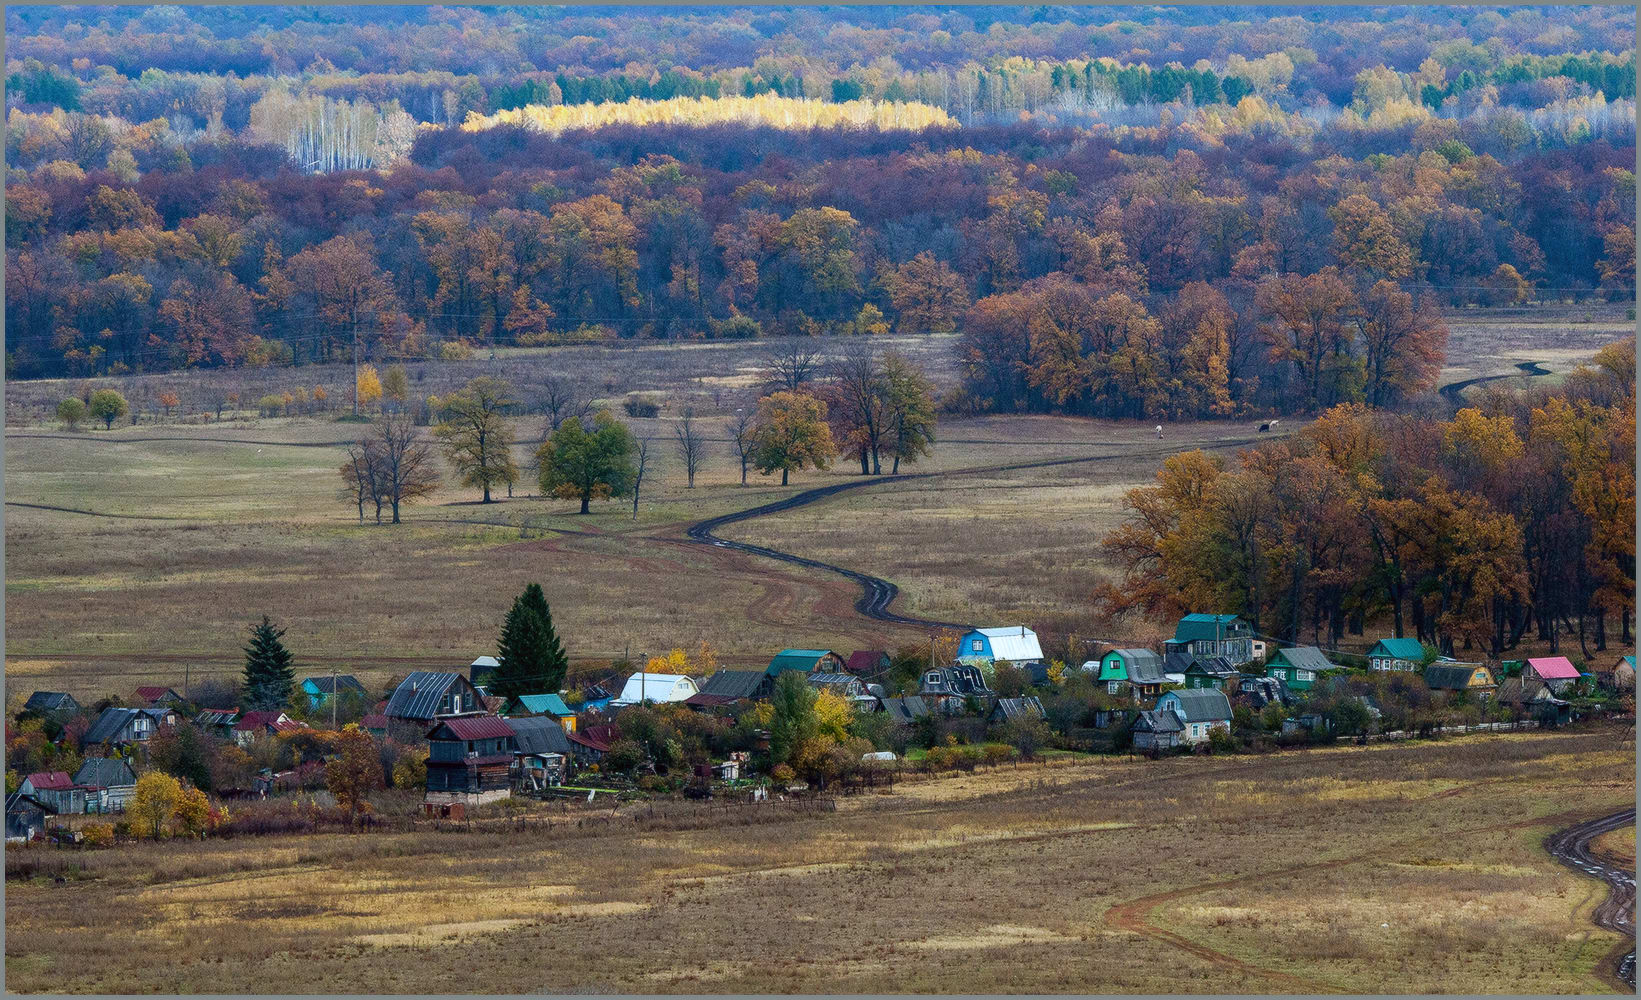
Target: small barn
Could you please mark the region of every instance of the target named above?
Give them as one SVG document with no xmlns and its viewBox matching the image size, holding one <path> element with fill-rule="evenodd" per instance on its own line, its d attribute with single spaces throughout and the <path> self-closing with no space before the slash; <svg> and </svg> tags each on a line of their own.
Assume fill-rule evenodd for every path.
<svg viewBox="0 0 1641 1000">
<path fill-rule="evenodd" d="M 123 811 L 135 788 L 136 776 L 130 765 L 123 758 L 87 758 L 73 777 L 74 783 L 83 787 L 103 790 L 102 802 L 107 811 Z"/>
<path fill-rule="evenodd" d="M 1488 668 L 1484 664 L 1447 661 L 1438 661 L 1426 667 L 1424 673 L 1426 684 L 1433 691 L 1489 693 L 1496 688 L 1496 681 Z"/>
<path fill-rule="evenodd" d="M 508 721 L 495 716 L 467 715 L 440 719 L 428 734 L 429 752 L 425 801 L 432 804 L 449 804 L 457 802 L 473 805 L 508 797 L 511 791 L 511 774 L 514 763 L 515 731 Z"/>
<path fill-rule="evenodd" d="M 987 718 L 988 724 L 998 725 L 1016 721 L 1027 722 L 1040 721 L 1046 718 L 1046 712 L 1040 700 L 1033 696 L 1013 698 L 998 698 Z"/>
<path fill-rule="evenodd" d="M 135 693 L 137 700 L 147 707 L 155 707 L 166 706 L 174 708 L 182 706 L 187 703 L 184 698 L 172 689 L 160 686 L 145 686 L 136 688 Z"/>
<path fill-rule="evenodd" d="M 1228 658 L 1221 656 L 1199 657 L 1193 658 L 1183 673 L 1184 686 L 1188 689 L 1199 689 L 1208 688 L 1230 692 L 1241 675 L 1232 665 Z"/>
<path fill-rule="evenodd" d="M 880 699 L 883 710 L 894 722 L 909 725 L 919 719 L 930 715 L 930 708 L 923 698 L 914 695 L 901 697 L 888 697 Z"/>
<path fill-rule="evenodd" d="M 1179 716 L 1171 710 L 1143 710 L 1138 713 L 1131 725 L 1132 740 L 1135 750 L 1148 751 L 1168 749 L 1179 746 L 1183 741 L 1184 726 Z"/>
<path fill-rule="evenodd" d="M 391 718 L 417 723 L 430 723 L 439 718 L 481 712 L 482 708 L 481 696 L 473 683 L 467 677 L 455 672 L 412 671 L 397 686 L 381 713 Z"/>
<path fill-rule="evenodd" d="M 1597 683 L 1603 687 L 1615 691 L 1634 691 L 1636 684 L 1636 657 L 1632 655 L 1618 657 L 1607 669 L 1596 673 Z"/>
<path fill-rule="evenodd" d="M 1568 701 L 1555 697 L 1550 688 L 1540 681 L 1521 677 L 1510 677 L 1500 683 L 1494 696 L 1496 703 L 1508 706 L 1545 725 L 1563 724 L 1571 720 L 1571 706 Z"/>
<path fill-rule="evenodd" d="M 68 773 L 59 771 L 29 773 L 21 782 L 18 791 L 46 806 L 51 812 L 61 815 L 73 815 L 84 814 L 87 810 L 87 790 L 79 787 Z"/>
<path fill-rule="evenodd" d="M 235 723 L 232 731 L 235 742 L 242 748 L 247 748 L 260 739 L 286 732 L 294 732 L 305 727 L 289 718 L 283 711 L 265 710 L 245 712 Z"/>
<path fill-rule="evenodd" d="M 845 669 L 850 673 L 865 677 L 877 677 L 889 670 L 892 664 L 892 658 L 886 650 L 873 649 L 871 650 L 856 650 L 847 658 Z"/>
<path fill-rule="evenodd" d="M 80 711 L 79 703 L 69 694 L 60 692 L 37 691 L 32 693 L 23 706 L 23 711 L 42 716 L 51 716 L 70 715 Z"/>
<path fill-rule="evenodd" d="M 1307 692 L 1325 672 L 1337 668 L 1326 657 L 1321 649 L 1315 646 L 1296 646 L 1277 650 L 1266 663 L 1265 676 L 1282 681 L 1291 691 Z"/>
<path fill-rule="evenodd" d="M 201 730 L 219 738 L 231 738 L 234 726 L 240 715 L 238 707 L 201 709 L 193 721 Z"/>
<path fill-rule="evenodd" d="M 568 732 L 574 732 L 577 725 L 577 714 L 571 710 L 558 694 L 533 694 L 519 696 L 513 699 L 502 714 L 510 716 L 547 716 L 553 718 Z"/>
<path fill-rule="evenodd" d="M 1228 699 L 1223 692 L 1213 689 L 1196 689 L 1165 692 L 1158 700 L 1155 707 L 1156 711 L 1171 711 L 1178 715 L 1184 727 L 1183 738 L 1188 743 L 1198 743 L 1208 740 L 1211 729 L 1220 728 L 1228 731 L 1232 717 L 1232 710 Z"/>
<path fill-rule="evenodd" d="M 6 842 L 27 842 L 43 837 L 46 826 L 46 817 L 55 813 L 49 806 L 34 797 L 19 791 L 6 796 Z"/>
<path fill-rule="evenodd" d="M 828 672 L 837 673 L 846 671 L 847 663 L 841 655 L 833 651 L 821 649 L 784 649 L 774 656 L 765 670 L 766 675 L 772 679 L 776 678 L 780 673 L 790 670 L 798 670 L 806 673 L 815 672 Z"/>
<path fill-rule="evenodd" d="M 966 663 L 977 663 L 1007 661 L 1015 665 L 1043 660 L 1043 654 L 1037 634 L 1026 626 L 1016 626 L 979 628 L 971 630 L 960 639 L 956 659 Z"/>
<path fill-rule="evenodd" d="M 661 703 L 682 702 L 700 692 L 693 679 L 686 675 L 640 672 L 632 674 L 627 680 L 620 695 L 610 702 L 611 707 L 617 708 L 646 703 Z"/>
<path fill-rule="evenodd" d="M 1383 638 L 1377 641 L 1367 654 L 1370 669 L 1377 671 L 1412 671 L 1421 669 L 1425 654 L 1423 644 L 1416 638 L 1402 637 L 1404 638 Z"/>
</svg>

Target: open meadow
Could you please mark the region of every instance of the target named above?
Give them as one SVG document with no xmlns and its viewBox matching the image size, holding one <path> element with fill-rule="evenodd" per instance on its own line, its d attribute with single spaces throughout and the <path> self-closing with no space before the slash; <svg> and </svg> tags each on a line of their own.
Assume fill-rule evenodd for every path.
<svg viewBox="0 0 1641 1000">
<path fill-rule="evenodd" d="M 836 812 L 735 825 L 705 805 L 646 824 L 643 803 L 618 806 L 633 823 L 583 828 L 561 807 L 539 806 L 557 825 L 548 830 L 477 820 L 472 828 L 387 834 L 257 837 L 73 852 L 44 847 L 8 851 L 6 974 L 12 992 L 465 992 L 472 991 L 765 992 L 1420 993 L 1463 987 L 1479 994 L 1612 992 L 1597 970 L 1620 939 L 1588 922 L 1606 887 L 1557 863 L 1541 847 L 1546 833 L 1633 802 L 1634 749 L 1618 727 L 1603 727 L 1290 752 L 1251 758 L 1067 759 L 898 784 L 892 793 L 840 798 Z"/>
<path fill-rule="evenodd" d="M 653 345 L 616 348 L 569 347 L 503 354 L 496 362 L 525 397 L 552 377 L 572 378 L 609 402 L 641 389 L 665 404 L 657 417 L 629 421 L 653 455 L 636 517 L 627 501 L 600 503 L 584 518 L 572 502 L 540 497 L 528 471 L 515 496 L 482 506 L 475 492 L 449 483 L 397 526 L 362 525 L 337 493 L 344 446 L 363 429 L 322 415 L 128 426 L 70 433 L 26 417 L 66 390 L 66 382 L 8 386 L 6 454 L 7 675 L 12 687 L 51 687 L 86 696 L 239 671 L 243 627 L 266 612 L 287 628 L 299 670 L 343 669 L 374 685 L 408 669 L 462 665 L 490 649 L 511 596 L 532 579 L 542 582 L 572 657 L 586 664 L 710 642 L 731 665 L 760 663 L 782 645 L 868 649 L 927 639 L 919 629 L 867 621 L 852 610 L 858 587 L 834 574 L 686 541 L 684 530 L 698 520 L 770 502 L 815 486 L 859 480 L 849 462 L 796 474 L 788 488 L 754 472 L 744 488 L 725 421 L 755 398 L 762 349 L 740 344 Z M 1158 441 L 1153 424 L 1044 416 L 944 417 L 934 454 L 890 480 L 723 530 L 724 535 L 872 573 L 901 587 L 895 611 L 938 620 L 984 623 L 1021 621 L 1080 630 L 1092 586 L 1110 571 L 1097 543 L 1120 519 L 1123 492 L 1147 483 L 1166 454 L 1200 446 L 1226 456 L 1264 437 L 1250 420 L 1169 424 Z M 1589 329 L 1562 336 L 1550 322 L 1525 325 L 1516 311 L 1491 319 L 1455 316 L 1452 380 L 1511 371 L 1517 362 L 1541 359 L 1563 372 L 1621 334 L 1622 313 L 1608 308 Z M 340 377 L 344 367 L 189 373 L 155 376 L 199 397 L 249 378 Z M 692 490 L 673 451 L 673 431 L 687 402 L 708 440 L 708 458 Z M 950 338 L 900 341 L 943 386 L 954 377 Z M 428 363 L 413 376 L 428 391 L 445 392 L 492 363 Z M 545 418 L 515 419 L 516 460 L 527 468 Z"/>
</svg>

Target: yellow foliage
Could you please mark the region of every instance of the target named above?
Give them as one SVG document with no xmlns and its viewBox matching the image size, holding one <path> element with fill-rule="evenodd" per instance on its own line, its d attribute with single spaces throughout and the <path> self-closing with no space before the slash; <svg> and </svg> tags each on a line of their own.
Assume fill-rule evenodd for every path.
<svg viewBox="0 0 1641 1000">
<path fill-rule="evenodd" d="M 673 674 L 677 675 L 689 673 L 689 664 L 688 657 L 682 649 L 676 648 L 664 656 L 652 657 L 648 662 L 645 669 L 647 673 L 658 674 Z"/>
<path fill-rule="evenodd" d="M 373 365 L 366 364 L 360 367 L 356 380 L 357 403 L 361 406 L 367 406 L 377 401 L 381 398 L 383 390 L 379 374 Z"/>
<path fill-rule="evenodd" d="M 840 742 L 847 738 L 849 726 L 854 718 L 854 709 L 848 701 L 839 695 L 829 690 L 822 690 L 818 696 L 814 708 L 819 732 Z"/>
<path fill-rule="evenodd" d="M 843 126 L 874 127 L 884 130 L 917 130 L 929 127 L 953 127 L 957 123 L 941 108 L 917 102 L 878 102 L 867 100 L 836 102 L 784 97 L 767 93 L 752 97 L 642 99 L 596 104 L 562 105 L 530 105 L 485 116 L 473 111 L 461 127 L 466 131 L 480 131 L 499 125 L 526 125 L 555 135 L 571 129 L 595 128 L 615 124 L 647 125 L 682 123 L 700 125 L 731 123 L 769 126 L 794 130 Z"/>
</svg>

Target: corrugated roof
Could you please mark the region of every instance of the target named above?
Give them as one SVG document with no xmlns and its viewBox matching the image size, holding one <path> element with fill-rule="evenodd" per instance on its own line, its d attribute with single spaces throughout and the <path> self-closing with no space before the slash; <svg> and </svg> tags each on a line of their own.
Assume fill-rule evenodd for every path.
<svg viewBox="0 0 1641 1000">
<path fill-rule="evenodd" d="M 460 740 L 471 740 L 505 738 L 515 735 L 515 731 L 508 721 L 495 716 L 483 715 L 479 716 L 455 716 L 442 719 L 429 734 L 429 739 L 444 738 L 441 734 L 447 732 L 454 738 Z"/>
<path fill-rule="evenodd" d="M 109 707 L 102 712 L 92 724 L 82 739 L 83 744 L 95 744 L 109 742 L 117 738 L 129 719 L 136 714 L 136 709 L 117 707 Z"/>
<path fill-rule="evenodd" d="M 1166 692 L 1157 703 L 1159 709 L 1165 708 L 1177 702 L 1179 711 L 1185 722 L 1192 723 L 1222 721 L 1229 720 L 1232 716 L 1229 700 L 1223 692 L 1212 688 L 1202 688 Z"/>
<path fill-rule="evenodd" d="M 516 701 L 524 710 L 534 714 L 541 715 L 567 716 L 575 714 L 563 701 L 558 694 L 533 694 L 516 697 Z"/>
<path fill-rule="evenodd" d="M 1370 652 L 1370 656 L 1376 654 L 1396 659 L 1419 661 L 1423 659 L 1424 653 L 1423 646 L 1417 638 L 1404 637 L 1400 638 L 1384 638 L 1379 640 Z"/>
<path fill-rule="evenodd" d="M 74 783 L 105 788 L 121 787 L 135 784 L 136 777 L 129 764 L 123 760 L 116 758 L 88 758 L 74 776 Z"/>
<path fill-rule="evenodd" d="M 1236 614 L 1215 614 L 1193 613 L 1182 617 L 1176 627 L 1174 638 L 1175 642 L 1204 641 L 1240 637 L 1247 634 L 1246 626 Z"/>
<path fill-rule="evenodd" d="M 453 686 L 471 687 L 471 683 L 459 673 L 449 672 L 414 671 L 409 673 L 394 691 L 382 713 L 390 717 L 414 720 L 431 720 L 444 713 L 443 699 Z"/>
<path fill-rule="evenodd" d="M 70 710 L 77 707 L 77 702 L 67 693 L 57 692 L 37 691 L 32 693 L 23 706 L 24 710 L 39 712 L 51 712 L 63 710 Z"/>
<path fill-rule="evenodd" d="M 31 784 L 37 790 L 67 790 L 73 788 L 75 783 L 67 772 L 59 771 L 50 771 L 33 773 L 26 776 L 25 781 Z"/>
<path fill-rule="evenodd" d="M 1013 721 L 1019 719 L 1027 720 L 1042 719 L 1046 717 L 1046 713 L 1039 699 L 1033 696 L 1015 698 L 999 698 L 996 704 L 996 710 L 1001 712 L 1006 720 Z"/>
<path fill-rule="evenodd" d="M 366 714 L 360 721 L 360 727 L 368 729 L 385 729 L 393 722 L 390 718 L 383 714 L 371 713 L 373 714 Z"/>
<path fill-rule="evenodd" d="M 1183 724 L 1179 716 L 1175 712 L 1167 710 L 1143 710 L 1137 714 L 1133 725 L 1138 728 L 1145 728 L 1157 733 L 1183 732 Z"/>
<path fill-rule="evenodd" d="M 535 716 L 508 720 L 515 734 L 515 752 L 526 754 L 553 753 L 568 754 L 574 750 L 569 735 L 554 718 Z"/>
<path fill-rule="evenodd" d="M 1186 672 L 1195 672 L 1216 678 L 1223 679 L 1239 673 L 1232 665 L 1229 659 L 1223 656 L 1200 656 L 1193 659 Z"/>
<path fill-rule="evenodd" d="M 1043 655 L 1037 635 L 1034 631 L 1023 626 L 981 627 L 973 630 L 987 638 L 992 660 L 1006 660 L 1016 664 L 1042 659 Z M 966 653 L 965 649 L 959 652 L 960 658 Z"/>
<path fill-rule="evenodd" d="M 1436 663 L 1425 667 L 1424 678 L 1430 688 L 1440 690 L 1460 690 L 1468 688 L 1476 670 L 1482 668 L 1483 664 L 1471 663 Z"/>
<path fill-rule="evenodd" d="M 164 686 L 143 686 L 135 689 L 136 695 L 146 701 L 152 703 L 168 695 L 181 700 L 174 690 Z"/>
<path fill-rule="evenodd" d="M 1577 679 L 1580 673 L 1567 657 L 1552 657 L 1530 658 L 1527 663 L 1538 677 L 1547 680 Z"/>
<path fill-rule="evenodd" d="M 639 672 L 628 677 L 620 697 L 614 700 L 624 705 L 639 704 L 642 700 L 658 703 L 683 701 L 698 691 L 692 678 L 685 675 L 677 675 Z"/>
<path fill-rule="evenodd" d="M 880 699 L 884 709 L 893 719 L 903 722 L 910 722 L 916 719 L 931 714 L 927 704 L 920 696 L 913 695 L 902 697 Z"/>
<path fill-rule="evenodd" d="M 1318 672 L 1336 669 L 1335 665 L 1328 660 L 1319 647 L 1313 646 L 1296 646 L 1278 650 L 1271 660 L 1279 659 L 1293 667 Z"/>
<path fill-rule="evenodd" d="M 309 677 L 303 680 L 302 685 L 312 685 L 315 692 L 322 694 L 330 694 L 334 692 L 332 686 L 334 681 L 335 688 L 345 692 L 350 691 L 365 692 L 364 687 L 354 676 L 344 674 L 333 677 L 329 675 Z"/>
<path fill-rule="evenodd" d="M 265 726 L 272 726 L 281 721 L 284 716 L 283 712 L 271 710 L 260 710 L 245 713 L 234 726 L 235 731 L 246 732 L 257 730 Z"/>
<path fill-rule="evenodd" d="M 767 675 L 764 671 L 752 670 L 730 670 L 720 669 L 709 676 L 699 690 L 701 695 L 721 696 L 734 700 L 756 697 L 762 690 Z"/>
<path fill-rule="evenodd" d="M 857 650 L 851 653 L 846 662 L 847 669 L 854 674 L 875 672 L 880 669 L 884 658 L 888 656 L 887 650 Z"/>
<path fill-rule="evenodd" d="M 774 676 L 786 670 L 799 670 L 807 672 L 815 669 L 821 660 L 829 655 L 830 651 L 822 649 L 784 649 L 773 657 L 765 671 L 765 675 Z"/>
</svg>

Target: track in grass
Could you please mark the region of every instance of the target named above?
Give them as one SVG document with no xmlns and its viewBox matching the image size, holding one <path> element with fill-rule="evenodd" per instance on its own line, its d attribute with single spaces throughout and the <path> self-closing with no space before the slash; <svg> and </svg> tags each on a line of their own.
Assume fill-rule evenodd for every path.
<svg viewBox="0 0 1641 1000">
<path fill-rule="evenodd" d="M 1456 406 L 1462 406 L 1464 402 L 1462 395 L 1463 390 L 1476 385 L 1508 378 L 1545 376 L 1552 373 L 1540 363 L 1535 361 L 1518 362 L 1515 367 L 1523 374 L 1501 374 L 1472 378 L 1448 384 L 1441 387 L 1439 392 Z"/>
<path fill-rule="evenodd" d="M 1601 834 L 1636 824 L 1636 810 L 1631 808 L 1614 814 L 1581 823 L 1554 833 L 1545 839 L 1545 848 L 1554 857 L 1568 867 L 1604 881 L 1611 887 L 1608 898 L 1592 915 L 1598 925 L 1623 935 L 1631 943 L 1627 953 L 1614 962 L 1613 972 L 1621 982 L 1633 989 L 1636 985 L 1636 952 L 1634 944 L 1635 873 L 1624 869 L 1591 850 L 1591 842 Z"/>
</svg>

